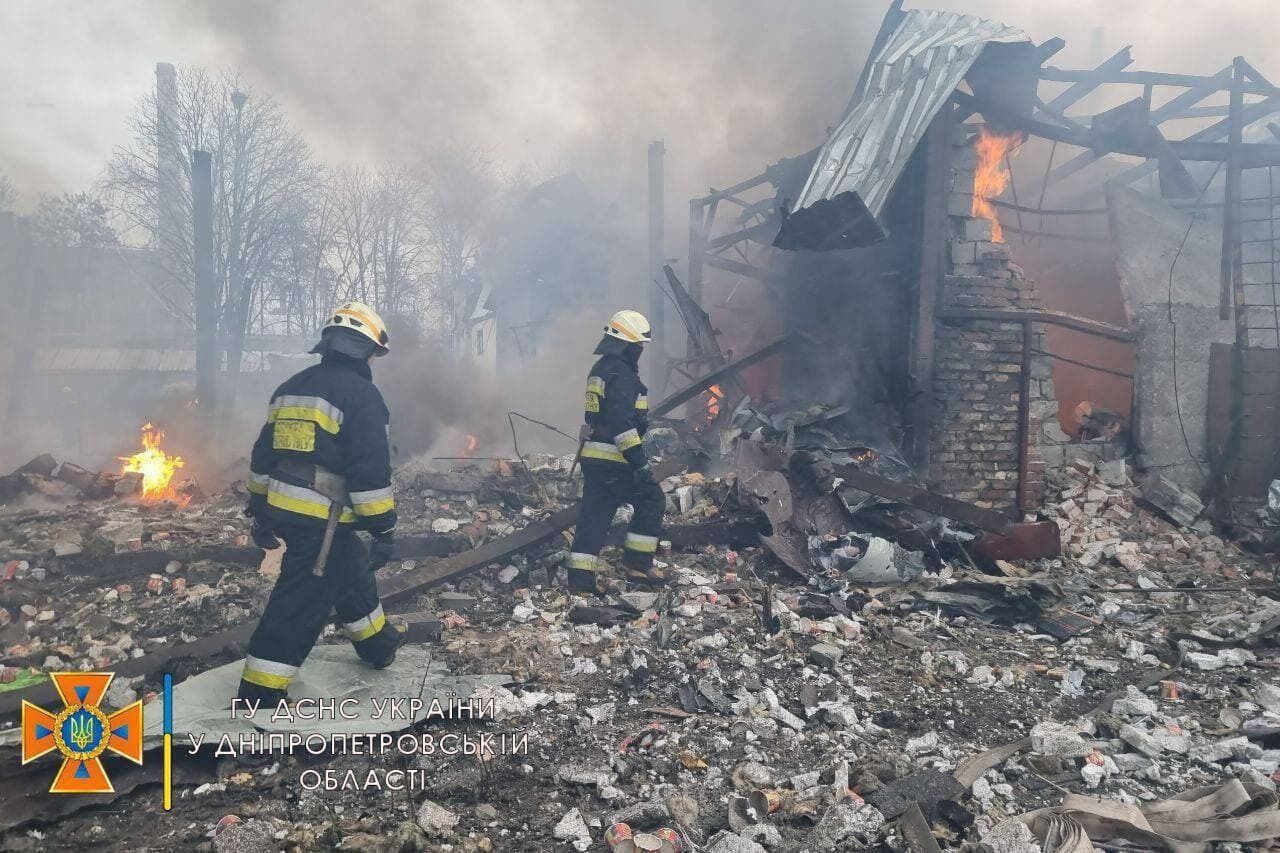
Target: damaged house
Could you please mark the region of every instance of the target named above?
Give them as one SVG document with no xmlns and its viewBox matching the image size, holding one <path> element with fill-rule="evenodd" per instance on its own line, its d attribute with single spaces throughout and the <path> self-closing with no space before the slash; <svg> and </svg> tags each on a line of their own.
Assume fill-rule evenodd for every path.
<svg viewBox="0 0 1280 853">
<path fill-rule="evenodd" d="M 755 385 L 762 395 L 850 408 L 844 419 L 857 442 L 878 449 L 897 445 L 922 480 L 955 498 L 1002 511 L 1032 511 L 1044 497 L 1044 473 L 1079 459 L 1103 461 L 1134 453 L 1137 466 L 1163 478 L 1165 492 L 1194 508 L 1197 492 L 1212 502 L 1218 519 L 1231 519 L 1237 503 L 1256 509 L 1275 476 L 1277 322 L 1274 170 L 1280 154 L 1274 123 L 1277 89 L 1241 58 L 1212 77 L 1128 70 L 1134 60 L 1128 47 L 1091 69 L 1067 70 L 1046 64 L 1065 45 L 1059 38 L 1037 45 L 1016 28 L 960 14 L 903 9 L 891 5 L 848 111 L 819 150 L 781 161 L 755 177 L 691 201 L 688 285 L 740 353 L 778 334 L 792 334 L 780 371 Z M 743 313 L 744 290 L 772 308 L 761 321 Z M 1082 105 L 1115 104 L 1090 115 Z"/>
</svg>

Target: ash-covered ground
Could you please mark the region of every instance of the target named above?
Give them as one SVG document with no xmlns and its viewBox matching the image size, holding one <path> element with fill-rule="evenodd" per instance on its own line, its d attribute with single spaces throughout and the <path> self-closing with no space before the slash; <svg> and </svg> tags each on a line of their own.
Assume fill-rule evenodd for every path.
<svg viewBox="0 0 1280 853">
<path fill-rule="evenodd" d="M 528 752 L 481 756 L 253 756 L 179 755 L 174 809 L 164 813 L 155 776 L 111 800 L 68 813 L 41 811 L 52 762 L 19 767 L 12 714 L 3 732 L 4 798 L 15 808 L 1 843 L 6 850 L 605 850 L 604 829 L 621 819 L 638 832 L 671 826 L 692 851 L 932 850 L 909 827 L 917 811 L 938 850 L 1039 850 L 1019 815 L 1057 807 L 1073 792 L 1140 814 L 1185 791 L 1236 781 L 1249 796 L 1231 814 L 1269 819 L 1280 756 L 1280 691 L 1274 635 L 1280 610 L 1268 564 L 1209 533 L 1195 533 L 1144 506 L 1123 462 L 1072 466 L 1060 475 L 1044 517 L 1058 522 L 1065 550 L 1060 559 L 970 562 L 964 536 L 928 555 L 894 547 L 889 567 L 868 567 L 865 559 L 883 552 L 858 512 L 844 537 L 809 537 L 810 578 L 788 569 L 761 546 L 711 543 L 662 554 L 674 574 L 669 590 L 637 590 L 614 581 L 599 599 L 574 598 L 548 576 L 563 558 L 563 536 L 388 608 L 437 614 L 443 631 L 432 648 L 454 673 L 504 673 L 495 720 L 431 720 L 416 729 L 437 734 L 527 734 Z M 0 584 L 5 687 L 40 679 L 48 670 L 103 668 L 254 620 L 266 599 L 278 559 L 245 559 L 242 496 L 234 490 L 181 507 L 80 500 L 49 485 L 38 508 L 10 509 L 0 516 L 0 548 L 11 561 Z M 454 553 L 508 535 L 569 502 L 568 459 L 535 463 L 532 482 L 517 463 L 478 463 L 448 475 L 409 471 L 398 479 L 403 534 Z M 758 516 L 731 475 L 679 473 L 665 480 L 672 528 Z M 424 769 L 422 790 L 303 790 L 304 770 L 354 771 L 353 778 L 395 769 Z M 158 690 L 158 673 L 118 679 L 105 705 L 114 708 Z M 170 664 L 178 679 L 238 659 L 233 648 Z M 384 576 L 414 573 L 440 557 L 400 560 Z M 1269 844 L 1210 843 L 1215 850 L 1270 849 Z M 971 760 L 1007 743 L 1011 748 L 976 767 Z M 876 568 L 893 582 L 858 580 Z"/>
</svg>

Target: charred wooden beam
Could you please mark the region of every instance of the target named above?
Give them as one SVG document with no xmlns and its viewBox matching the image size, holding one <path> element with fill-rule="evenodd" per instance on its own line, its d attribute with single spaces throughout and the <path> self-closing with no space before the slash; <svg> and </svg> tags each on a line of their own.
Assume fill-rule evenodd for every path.
<svg viewBox="0 0 1280 853">
<path fill-rule="evenodd" d="M 493 540 L 479 547 L 441 560 L 425 566 L 384 579 L 379 585 L 383 603 L 394 603 L 414 595 L 422 590 L 472 573 L 515 554 L 546 543 L 576 523 L 579 506 L 575 503 L 541 521 L 534 522 L 514 534 Z"/>
<path fill-rule="evenodd" d="M 724 190 L 709 189 L 707 196 L 690 200 L 692 204 L 704 205 L 723 200 L 729 200 L 740 193 L 770 182 L 771 176 L 767 171 L 754 177 L 745 180 Z"/>
<path fill-rule="evenodd" d="M 1131 46 L 1126 46 L 1094 69 L 1092 78 L 1078 81 L 1056 96 L 1045 105 L 1048 111 L 1064 111 L 1088 95 L 1103 83 L 1106 75 L 1119 71 L 1132 63 Z"/>
<path fill-rule="evenodd" d="M 1007 126 L 1017 128 L 1026 133 L 1084 148 L 1096 149 L 1101 142 L 1097 135 L 1036 120 L 1010 111 L 957 90 L 952 98 L 963 107 Z M 1222 143 L 1201 141 L 1194 138 L 1167 142 L 1169 149 L 1181 160 L 1224 162 L 1228 159 L 1230 146 Z M 1265 143 L 1254 143 L 1242 147 L 1239 156 L 1243 168 L 1255 168 L 1280 164 L 1280 145 Z M 1104 153 L 1118 153 L 1155 160 L 1161 153 L 1155 147 L 1112 137 Z M 1271 105 L 1259 117 L 1274 109 L 1280 100 L 1273 98 L 1252 106 L 1260 109 L 1267 105 Z"/>
<path fill-rule="evenodd" d="M 1242 120 L 1246 126 L 1280 110 L 1280 97 L 1272 97 L 1254 104 L 1245 105 L 1242 114 Z M 1206 143 L 1226 138 L 1231 130 L 1229 117 L 1187 137 L 1182 143 Z M 1158 167 L 1158 162 L 1154 160 L 1134 166 L 1120 173 L 1111 179 L 1126 184 L 1130 184 L 1145 177 Z M 1224 151 L 1230 146 L 1222 145 Z"/>
<path fill-rule="evenodd" d="M 677 308 L 681 314 L 687 327 L 690 342 L 694 347 L 691 357 L 713 359 L 715 367 L 723 363 L 723 356 L 708 313 L 690 296 L 670 265 L 663 265 L 662 270 L 666 278 Z"/>
<path fill-rule="evenodd" d="M 912 484 L 888 479 L 860 469 L 853 465 L 836 467 L 834 474 L 843 479 L 845 485 L 891 500 L 897 501 L 921 510 L 988 531 L 1002 534 L 1008 530 L 1012 523 L 1010 519 L 1001 513 L 985 509 L 951 498 Z"/>
<path fill-rule="evenodd" d="M 924 815 L 918 802 L 912 802 L 899 820 L 899 826 L 904 838 L 908 845 L 911 853 L 941 853 L 941 849 L 933 835 L 929 824 Z"/>
<path fill-rule="evenodd" d="M 205 561 L 244 566 L 257 566 L 263 561 L 264 549 L 248 546 L 213 545 L 195 548 L 163 550 L 154 548 L 122 552 L 104 556 L 92 556 L 84 553 L 56 558 L 59 565 L 67 574 L 88 576 L 97 581 L 112 580 L 133 575 L 162 572 L 169 562 L 178 561 L 189 564 L 194 562 Z"/>
<path fill-rule="evenodd" d="M 421 536 L 397 536 L 392 559 L 399 560 L 449 556 L 458 553 L 466 543 L 461 537 L 434 534 Z"/>
<path fill-rule="evenodd" d="M 1242 57 L 1237 57 L 1233 62 L 1233 67 L 1239 67 L 1242 71 L 1246 78 L 1260 85 L 1271 87 L 1273 92 L 1280 92 L 1280 90 L 1247 61 Z"/>
<path fill-rule="evenodd" d="M 996 309 L 952 309 L 941 312 L 938 316 L 944 320 L 985 320 L 1001 322 L 1022 322 L 1027 319 L 1036 322 L 1042 322 L 1109 339 L 1125 342 L 1136 342 L 1136 334 L 1131 330 L 1100 321 L 1054 311 L 1042 310 Z"/>
<path fill-rule="evenodd" d="M 789 336 L 784 335 L 752 353 L 735 360 L 717 369 L 670 395 L 651 409 L 651 414 L 656 418 L 668 413 L 707 390 L 711 386 L 776 353 L 788 342 Z"/>
<path fill-rule="evenodd" d="M 780 223 L 777 217 L 770 217 L 767 221 L 709 240 L 708 247 L 713 251 L 723 250 L 746 240 L 752 240 L 769 245 L 777 233 Z M 771 198 L 768 202 L 772 204 L 773 200 Z"/>
<path fill-rule="evenodd" d="M 1094 82 L 1098 84 L 1111 83 L 1192 88 L 1202 87 L 1215 82 L 1215 77 L 1157 72 L 1112 70 L 1105 72 L 1094 70 L 1067 70 L 1050 66 L 1041 69 L 1039 79 L 1058 82 Z M 1268 83 L 1254 80 L 1243 84 L 1242 91 L 1247 94 L 1272 95 L 1280 94 L 1280 90 Z M 1223 90 L 1228 88 L 1219 82 L 1216 89 Z"/>
</svg>

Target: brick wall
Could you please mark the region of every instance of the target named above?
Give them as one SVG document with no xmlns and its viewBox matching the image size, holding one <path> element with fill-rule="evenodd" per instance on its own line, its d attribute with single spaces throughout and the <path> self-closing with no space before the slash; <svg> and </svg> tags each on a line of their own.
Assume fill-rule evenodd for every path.
<svg viewBox="0 0 1280 853">
<path fill-rule="evenodd" d="M 1019 426 L 1023 324 L 1019 322 L 938 319 L 935 331 L 934 391 L 936 404 L 931 441 L 931 483 L 942 492 L 984 507 L 1005 510 L 1015 507 L 1018 492 Z M 1033 309 L 1042 307 L 1036 286 L 1015 261 L 1009 243 L 993 243 L 990 222 L 970 215 L 976 159 L 968 130 L 961 126 L 953 139 L 952 180 L 948 206 L 949 248 L 941 308 Z M 1031 365 L 1030 422 L 1030 451 L 1024 505 L 1035 508 L 1044 498 L 1045 454 L 1061 466 L 1062 452 L 1053 453 L 1061 433 L 1061 444 L 1068 440 L 1058 427 L 1052 376 L 1052 359 L 1047 355 L 1033 355 Z M 1032 352 L 1048 353 L 1043 324 L 1032 324 Z"/>
</svg>

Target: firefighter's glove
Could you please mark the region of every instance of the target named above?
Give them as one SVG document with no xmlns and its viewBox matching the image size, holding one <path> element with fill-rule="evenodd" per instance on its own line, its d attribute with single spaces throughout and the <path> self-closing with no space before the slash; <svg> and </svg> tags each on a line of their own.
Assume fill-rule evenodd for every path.
<svg viewBox="0 0 1280 853">
<path fill-rule="evenodd" d="M 279 547 L 280 541 L 275 534 L 270 521 L 252 515 L 250 534 L 253 544 L 268 551 Z"/>
<path fill-rule="evenodd" d="M 648 486 L 655 483 L 654 475 L 651 466 L 647 463 L 637 467 L 633 470 L 634 483 L 638 487 Z"/>
<path fill-rule="evenodd" d="M 390 530 L 373 534 L 370 552 L 370 571 L 376 572 L 387 564 L 392 559 L 395 543 L 394 530 Z"/>
</svg>

